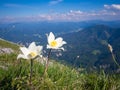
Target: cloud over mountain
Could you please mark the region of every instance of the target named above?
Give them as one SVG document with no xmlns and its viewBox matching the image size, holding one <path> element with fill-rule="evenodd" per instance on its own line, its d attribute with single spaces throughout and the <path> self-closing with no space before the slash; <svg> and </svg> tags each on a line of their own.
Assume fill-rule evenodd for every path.
<svg viewBox="0 0 120 90">
<path fill-rule="evenodd" d="M 10 22 L 25 21 L 29 21 L 27 22 L 32 21 L 78 21 L 93 20 L 99 20 L 97 19 L 102 20 L 120 20 L 119 15 L 120 17 L 120 4 L 112 4 L 110 5 L 104 4 L 102 9 L 98 10 L 94 10 L 84 11 L 80 9 L 76 10 L 73 9 L 72 11 L 72 9 L 68 11 L 64 12 L 59 12 L 55 11 L 57 12 L 44 13 L 38 12 L 38 14 L 32 15 L 23 16 L 19 17 L 11 16 L 7 16 L 0 18 L 0 21 L 5 22 Z M 13 4 L 6 4 L 7 7 L 21 7 L 21 5 Z M 56 4 L 61 2 L 64 0 L 53 0 L 49 3 L 54 4 Z M 29 8 L 30 10 L 30 7 Z"/>
</svg>

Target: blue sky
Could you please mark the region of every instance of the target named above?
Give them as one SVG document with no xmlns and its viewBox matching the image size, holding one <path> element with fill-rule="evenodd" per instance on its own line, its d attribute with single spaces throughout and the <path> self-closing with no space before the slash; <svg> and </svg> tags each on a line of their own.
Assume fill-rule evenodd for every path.
<svg viewBox="0 0 120 90">
<path fill-rule="evenodd" d="M 0 3 L 0 22 L 10 22 L 27 21 L 78 21 L 95 20 L 108 20 L 106 21 L 115 20 L 120 20 L 120 0 L 1 0 Z"/>
</svg>

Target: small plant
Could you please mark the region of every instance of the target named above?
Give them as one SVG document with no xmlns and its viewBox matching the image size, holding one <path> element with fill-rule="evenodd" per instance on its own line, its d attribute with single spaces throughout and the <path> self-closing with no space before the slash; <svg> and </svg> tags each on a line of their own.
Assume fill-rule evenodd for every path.
<svg viewBox="0 0 120 90">
<path fill-rule="evenodd" d="M 120 66 L 117 62 L 114 55 L 112 46 L 109 44 L 108 43 L 108 47 L 111 53 L 112 57 L 113 60 L 116 65 L 120 68 Z"/>
<path fill-rule="evenodd" d="M 62 37 L 59 37 L 55 39 L 55 37 L 53 33 L 51 31 L 49 35 L 47 35 L 48 43 L 47 48 L 50 49 L 48 55 L 47 59 L 48 57 L 45 70 L 44 74 L 46 74 L 48 67 L 50 55 L 52 49 L 60 49 L 64 50 L 64 48 L 62 46 L 67 43 L 65 41 L 64 42 Z"/>
<path fill-rule="evenodd" d="M 32 85 L 32 81 L 33 71 L 33 60 L 38 56 L 42 57 L 41 53 L 43 48 L 42 46 L 37 46 L 36 47 L 35 42 L 32 42 L 29 46 L 28 48 L 24 47 L 20 47 L 20 49 L 22 53 L 18 55 L 17 59 L 21 58 L 25 59 L 30 60 L 30 85 Z M 49 51 L 46 63 L 44 73 L 44 77 L 47 73 L 49 62 L 50 54 L 52 49 L 60 49 L 64 50 L 64 48 L 62 47 L 65 43 L 66 45 L 66 42 L 62 40 L 64 39 L 61 37 L 59 37 L 55 39 L 55 37 L 53 33 L 51 31 L 49 35 L 47 35 L 48 41 L 48 43 L 47 48 L 51 50 Z"/>
<path fill-rule="evenodd" d="M 32 80 L 33 68 L 33 61 L 37 56 L 41 56 L 42 48 L 44 47 L 40 46 L 36 46 L 35 43 L 36 42 L 32 42 L 29 46 L 28 48 L 24 47 L 20 47 L 20 49 L 22 52 L 22 54 L 19 54 L 17 58 L 17 59 L 22 58 L 30 60 L 30 85 L 32 83 L 31 78 Z"/>
</svg>

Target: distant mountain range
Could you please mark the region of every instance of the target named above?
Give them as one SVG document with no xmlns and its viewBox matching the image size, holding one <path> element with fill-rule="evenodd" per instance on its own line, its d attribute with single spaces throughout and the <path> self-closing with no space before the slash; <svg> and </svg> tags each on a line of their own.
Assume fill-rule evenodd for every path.
<svg viewBox="0 0 120 90">
<path fill-rule="evenodd" d="M 27 43 L 31 43 L 31 41 L 41 42 L 43 42 L 39 39 L 47 37 L 45 35 L 45 34 L 51 32 L 53 32 L 57 34 L 57 35 L 71 32 L 76 31 L 82 30 L 80 29 L 83 28 L 81 24 L 74 22 L 23 22 L 25 23 L 19 22 L 21 23 L 16 23 L 4 24 L 0 24 L 0 37 L 2 38 L 13 42 L 26 44 Z"/>
<path fill-rule="evenodd" d="M 62 51 L 58 53 L 57 52 L 53 52 L 55 56 L 53 58 L 57 59 L 58 60 L 65 61 L 65 62 L 70 64 L 71 65 L 79 67 L 85 67 L 89 69 L 90 67 L 93 68 L 105 68 L 106 70 L 111 69 L 113 70 L 117 68 L 117 67 L 113 61 L 109 50 L 107 44 L 110 43 L 113 47 L 113 51 L 116 59 L 119 64 L 120 62 L 120 21 L 113 21 L 109 22 L 101 21 L 87 21 L 85 22 L 41 22 L 19 23 L 5 24 L 1 24 L 0 27 L 0 38 L 11 41 L 17 43 L 24 43 L 22 44 L 26 45 L 34 41 L 38 44 L 46 46 L 47 42 L 45 34 L 51 32 L 55 33 L 58 36 L 62 36 L 67 43 L 68 44 L 63 47 L 65 47 L 65 51 L 63 53 Z"/>
<path fill-rule="evenodd" d="M 39 43 L 42 43 L 41 38 L 45 38 L 45 34 L 50 32 L 54 32 L 57 36 L 58 35 L 74 32 L 79 31 L 84 28 L 94 25 L 102 24 L 105 25 L 110 26 L 116 28 L 120 27 L 120 21 L 107 21 L 93 20 L 95 21 L 91 21 L 75 22 L 24 22 L 12 23 L 8 23 L 0 24 L 0 38 L 2 38 L 13 42 L 26 44 L 27 43 L 31 43 L 31 41 L 35 41 Z"/>
</svg>

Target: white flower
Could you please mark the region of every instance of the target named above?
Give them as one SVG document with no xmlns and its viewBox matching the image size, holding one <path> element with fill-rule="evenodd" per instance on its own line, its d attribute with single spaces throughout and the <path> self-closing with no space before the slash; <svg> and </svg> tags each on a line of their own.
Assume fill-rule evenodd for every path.
<svg viewBox="0 0 120 90">
<path fill-rule="evenodd" d="M 113 50 L 112 46 L 109 44 L 108 45 L 110 52 L 114 51 Z"/>
<path fill-rule="evenodd" d="M 23 54 L 19 54 L 17 58 L 17 59 L 21 58 L 28 59 L 32 59 L 38 56 L 41 56 L 42 51 L 43 47 L 41 46 L 36 46 L 35 42 L 32 42 L 29 46 L 28 48 L 24 47 L 20 47 L 20 49 L 22 53 Z"/>
<path fill-rule="evenodd" d="M 59 37 L 55 39 L 55 37 L 53 33 L 51 31 L 49 35 L 49 37 L 47 34 L 48 43 L 47 48 L 52 49 L 60 49 L 64 50 L 64 48 L 62 47 L 65 43 L 66 45 L 66 42 L 62 40 L 64 39 L 61 37 Z"/>
</svg>

